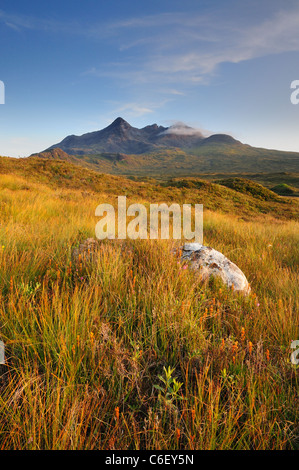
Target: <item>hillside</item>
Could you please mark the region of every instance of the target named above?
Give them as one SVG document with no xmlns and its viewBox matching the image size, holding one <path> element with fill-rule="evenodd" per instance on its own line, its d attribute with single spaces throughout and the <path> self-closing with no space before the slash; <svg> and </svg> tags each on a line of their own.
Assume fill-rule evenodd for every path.
<svg viewBox="0 0 299 470">
<path fill-rule="evenodd" d="M 202 146 L 188 153 L 180 149 L 167 149 L 153 153 L 138 155 L 129 155 L 122 153 L 104 153 L 91 155 L 69 155 L 57 148 L 55 151 L 62 155 L 62 160 L 66 160 L 97 171 L 111 174 L 144 177 L 149 176 L 157 178 L 165 178 L 173 176 L 180 176 L 184 177 L 192 175 L 201 176 L 201 174 L 235 174 L 240 175 L 248 173 L 261 177 L 268 174 L 271 168 L 271 174 L 284 173 L 299 173 L 299 155 L 296 153 L 262 149 L 257 149 L 247 146 L 241 147 L 238 153 L 232 150 L 230 145 L 224 144 L 218 144 L 211 146 Z M 34 154 L 28 158 L 37 157 L 53 159 L 58 159 L 53 154 L 54 149 L 40 153 Z"/>
<path fill-rule="evenodd" d="M 155 180 L 137 181 L 123 177 L 101 173 L 79 166 L 67 161 L 38 158 L 16 159 L 5 157 L 0 157 L 0 179 L 5 188 L 4 174 L 14 176 L 14 183 L 10 179 L 6 189 L 11 190 L 17 189 L 30 190 L 31 185 L 44 185 L 59 190 L 65 189 L 72 190 L 79 190 L 86 194 L 105 194 L 110 196 L 114 202 L 116 195 L 125 195 L 134 200 L 145 200 L 153 202 L 172 201 L 180 203 L 202 203 L 205 209 L 226 213 L 233 213 L 240 216 L 257 217 L 265 213 L 277 218 L 288 219 L 286 218 L 297 219 L 299 214 L 299 201 L 285 197 L 280 196 L 258 184 L 250 181 L 235 179 L 223 179 L 218 183 L 210 182 L 197 178 L 173 178 L 167 181 L 161 182 Z M 266 194 L 267 198 L 260 196 Z"/>
<path fill-rule="evenodd" d="M 18 159 L 0 158 L 0 312 L 1 340 L 5 344 L 6 364 L 1 366 L 0 442 L 2 450 L 126 450 L 131 452 L 137 449 L 185 450 L 238 449 L 298 449 L 298 370 L 290 362 L 291 342 L 298 337 L 299 285 L 299 223 L 286 218 L 298 218 L 298 202 L 277 196 L 245 180 L 225 180 L 218 184 L 196 178 L 176 178 L 160 183 L 156 181 L 138 182 L 121 177 L 97 173 L 66 161 L 36 158 Z M 197 275 L 172 252 L 182 242 L 169 240 L 109 240 L 100 242 L 97 261 L 89 263 L 74 261 L 72 253 L 82 240 L 95 235 L 95 208 L 101 203 L 114 203 L 117 194 L 126 194 L 130 201 L 143 201 L 147 205 L 154 201 L 200 202 L 204 204 L 204 244 L 222 252 L 244 272 L 253 290 L 249 296 L 238 295 L 219 282 L 201 283 Z"/>
<path fill-rule="evenodd" d="M 33 154 L 28 158 L 33 158 L 37 157 L 41 159 L 57 160 L 70 162 L 73 163 L 81 164 L 81 160 L 76 157 L 65 152 L 59 148 L 55 148 L 53 149 L 35 154 Z"/>
</svg>

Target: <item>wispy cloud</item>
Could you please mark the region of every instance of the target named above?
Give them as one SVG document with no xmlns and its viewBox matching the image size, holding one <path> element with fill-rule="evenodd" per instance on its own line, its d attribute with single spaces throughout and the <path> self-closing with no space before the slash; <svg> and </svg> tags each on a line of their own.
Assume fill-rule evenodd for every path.
<svg viewBox="0 0 299 470">
<path fill-rule="evenodd" d="M 19 32 L 23 30 L 31 30 L 42 31 L 50 33 L 57 33 L 76 34 L 83 29 L 78 22 L 70 21 L 60 21 L 49 18 L 40 18 L 32 16 L 13 14 L 0 10 L 0 25 L 3 24 L 6 26 Z"/>
<path fill-rule="evenodd" d="M 124 114 L 131 117 L 140 117 L 154 112 L 154 109 L 153 109 L 148 106 L 141 105 L 138 103 L 131 102 L 133 103 L 127 103 L 120 106 L 113 110 L 112 115 L 115 115 Z"/>
<path fill-rule="evenodd" d="M 144 116 L 153 113 L 159 109 L 165 106 L 172 99 L 165 99 L 158 102 L 148 102 L 142 101 L 121 103 L 123 102 L 109 102 L 112 107 L 110 113 L 112 119 L 117 115 L 123 115 L 127 118 L 136 118 Z"/>
<path fill-rule="evenodd" d="M 205 84 L 223 63 L 237 63 L 272 54 L 294 51 L 299 51 L 299 6 L 290 10 L 278 11 L 267 18 L 259 21 L 243 21 L 243 23 L 210 15 L 203 16 L 196 14 L 178 13 L 154 15 L 138 18 L 132 18 L 106 25 L 105 31 L 109 31 L 111 40 L 115 41 L 125 60 L 116 64 L 106 64 L 105 71 L 94 68 L 93 74 L 126 80 L 132 83 L 156 83 Z"/>
<path fill-rule="evenodd" d="M 21 30 L 20 27 L 13 23 L 11 23 L 7 21 L 3 23 L 7 26 L 7 27 L 12 29 L 16 31 L 20 31 Z"/>
<path fill-rule="evenodd" d="M 162 93 L 170 95 L 181 96 L 185 96 L 185 93 L 176 89 L 165 88 L 160 90 L 161 92 Z"/>
<path fill-rule="evenodd" d="M 171 134 L 180 135 L 198 136 L 203 137 L 204 133 L 207 133 L 201 129 L 188 126 L 184 123 L 179 121 L 175 121 L 170 127 L 161 133 L 161 135 Z"/>
<path fill-rule="evenodd" d="M 204 83 L 214 74 L 222 63 L 237 63 L 268 55 L 299 50 L 299 7 L 296 3 L 293 8 L 271 9 L 268 17 L 258 20 L 251 18 L 237 21 L 216 13 L 202 14 L 195 12 L 174 12 L 128 18 L 118 21 L 96 21 L 92 24 L 69 21 L 58 21 L 48 18 L 38 18 L 21 15 L 13 15 L 0 10 L 0 22 L 8 27 L 17 31 L 29 29 L 53 33 L 75 34 L 84 36 L 86 40 L 101 41 L 118 52 L 119 62 L 96 64 L 84 73 L 100 77 L 108 77 L 133 83 L 172 83 L 174 88 L 178 88 L 176 84 L 193 84 Z"/>
</svg>

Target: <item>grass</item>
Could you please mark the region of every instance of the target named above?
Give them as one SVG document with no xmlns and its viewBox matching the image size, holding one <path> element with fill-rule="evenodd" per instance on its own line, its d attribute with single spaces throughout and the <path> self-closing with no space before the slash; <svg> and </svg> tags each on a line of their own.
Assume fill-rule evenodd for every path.
<svg viewBox="0 0 299 470">
<path fill-rule="evenodd" d="M 78 176 L 72 166 L 65 166 L 68 175 L 73 171 L 72 179 L 61 175 L 59 163 L 41 170 L 36 159 L 37 179 L 33 168 L 2 169 L 0 184 L 0 336 L 6 347 L 7 365 L 1 366 L 0 449 L 298 449 L 298 369 L 290 363 L 290 341 L 298 339 L 299 283 L 299 224 L 291 210 L 292 204 L 261 200 L 218 185 L 198 189 L 167 185 L 162 191 L 154 185 L 131 182 L 121 179 L 86 172 Z M 183 198 L 206 199 L 210 206 L 204 213 L 204 244 L 219 250 L 241 267 L 251 284 L 252 294 L 247 297 L 238 296 L 216 281 L 202 286 L 194 273 L 184 268 L 172 251 L 175 245 L 169 241 L 101 242 L 97 261 L 92 264 L 72 262 L 72 250 L 81 240 L 94 235 L 96 205 L 110 201 L 113 194 L 120 194 L 131 189 L 129 200 L 153 201 L 150 197 L 166 199 L 179 195 Z M 75 189 L 76 183 L 63 186 L 62 181 L 73 182 L 82 177 L 88 187 Z M 218 211 L 222 191 L 226 191 L 227 203 Z M 275 216 L 278 207 L 285 208 L 290 217 Z M 247 205 L 244 218 L 241 208 L 245 197 Z"/>
<path fill-rule="evenodd" d="M 279 183 L 281 184 L 276 185 L 272 188 L 272 192 L 273 191 L 280 195 L 297 196 L 299 192 L 297 188 L 284 183 Z"/>
<path fill-rule="evenodd" d="M 102 194 L 114 201 L 117 195 L 125 195 L 132 200 L 147 203 L 164 201 L 169 202 L 174 201 L 180 203 L 203 203 L 206 209 L 223 213 L 239 215 L 240 217 L 255 218 L 262 214 L 270 214 L 275 217 L 287 220 L 291 218 L 298 219 L 299 213 L 299 201 L 284 196 L 280 196 L 257 183 L 243 178 L 227 178 L 211 182 L 201 178 L 169 178 L 163 181 L 159 181 L 149 178 L 133 181 L 121 176 L 115 176 L 90 170 L 66 161 L 35 158 L 23 159 L 16 159 L 5 157 L 0 157 L 0 173 L 3 186 L 6 177 L 7 184 L 25 189 L 33 186 L 37 191 L 39 183 L 56 191 L 60 188 L 79 191 L 87 198 L 98 193 Z M 60 197 L 69 197 L 67 194 Z"/>
</svg>

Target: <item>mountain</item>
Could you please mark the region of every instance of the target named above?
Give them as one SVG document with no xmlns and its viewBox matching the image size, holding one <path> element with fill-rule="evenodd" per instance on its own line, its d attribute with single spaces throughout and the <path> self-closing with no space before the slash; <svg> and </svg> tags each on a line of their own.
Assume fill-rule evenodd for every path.
<svg viewBox="0 0 299 470">
<path fill-rule="evenodd" d="M 205 138 L 200 131 L 179 123 L 167 128 L 156 124 L 149 125 L 141 129 L 133 127 L 123 119 L 119 117 L 114 122 L 104 129 L 79 136 L 71 135 L 44 151 L 33 155 L 45 159 L 62 160 L 77 164 L 89 169 L 117 175 L 166 177 L 173 176 L 198 176 L 204 173 L 217 174 L 227 174 L 232 173 L 241 176 L 245 173 L 255 173 L 264 174 L 284 172 L 299 172 L 299 153 L 257 148 L 244 144 L 227 134 L 215 134 Z M 290 182 L 278 179 L 277 184 Z"/>
<path fill-rule="evenodd" d="M 235 139 L 231 136 L 226 134 L 215 134 L 208 137 L 201 142 L 201 144 L 214 144 L 212 143 L 221 144 L 242 145 L 243 145 L 241 142 Z"/>
<path fill-rule="evenodd" d="M 167 128 L 156 124 L 150 125 L 140 129 L 134 127 L 119 116 L 114 122 L 107 127 L 101 130 L 84 134 L 80 136 L 72 135 L 68 136 L 59 143 L 49 147 L 46 151 L 57 148 L 59 148 L 68 153 L 77 155 L 107 153 L 141 154 L 159 150 L 165 148 L 190 148 L 198 145 L 205 140 L 202 134 L 195 129 L 184 125 L 175 125 Z"/>
</svg>

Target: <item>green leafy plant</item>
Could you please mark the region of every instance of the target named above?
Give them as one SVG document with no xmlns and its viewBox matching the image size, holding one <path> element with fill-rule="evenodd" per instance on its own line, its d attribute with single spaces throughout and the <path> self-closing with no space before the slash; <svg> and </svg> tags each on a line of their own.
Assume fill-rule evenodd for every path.
<svg viewBox="0 0 299 470">
<path fill-rule="evenodd" d="M 158 399 L 165 402 L 169 405 L 172 405 L 174 400 L 181 400 L 182 398 L 178 393 L 183 384 L 183 383 L 177 381 L 172 375 L 175 369 L 173 369 L 169 366 L 167 370 L 165 366 L 163 368 L 164 376 L 160 375 L 158 377 L 163 384 L 163 386 L 157 385 L 153 385 L 159 392 Z"/>
</svg>

